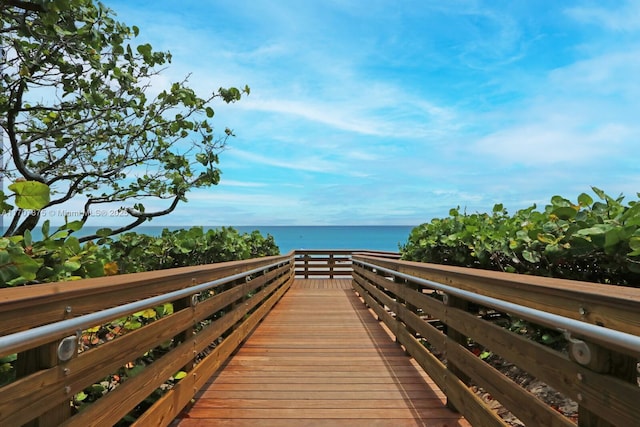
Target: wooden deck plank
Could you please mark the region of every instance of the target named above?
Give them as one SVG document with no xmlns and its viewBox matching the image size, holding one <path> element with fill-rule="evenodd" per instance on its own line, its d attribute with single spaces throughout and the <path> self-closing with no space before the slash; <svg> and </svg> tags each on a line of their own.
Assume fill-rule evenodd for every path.
<svg viewBox="0 0 640 427">
<path fill-rule="evenodd" d="M 213 376 L 198 396 L 193 406 L 177 424 L 181 427 L 214 426 L 352 426 L 402 426 L 466 427 L 470 425 L 459 415 L 445 408 L 445 396 L 402 350 L 369 312 L 352 290 L 350 280 L 309 279 L 296 281 L 289 291 L 220 372 Z"/>
</svg>

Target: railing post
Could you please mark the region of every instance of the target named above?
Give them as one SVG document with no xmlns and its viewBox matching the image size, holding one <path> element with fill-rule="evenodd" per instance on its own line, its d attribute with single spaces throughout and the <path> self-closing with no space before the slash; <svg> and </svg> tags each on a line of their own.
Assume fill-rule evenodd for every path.
<svg viewBox="0 0 640 427">
<path fill-rule="evenodd" d="M 309 278 L 309 268 L 310 258 L 311 260 L 310 254 L 306 253 L 303 258 L 304 264 L 303 263 L 304 269 L 304 278 L 307 279 Z"/>
<path fill-rule="evenodd" d="M 174 313 L 184 309 L 187 310 L 193 310 L 198 302 L 198 295 L 195 294 L 190 297 L 180 299 L 173 302 L 173 307 Z M 176 346 L 181 342 L 185 342 L 192 339 L 195 332 L 195 323 L 193 325 L 179 334 L 174 337 L 174 342 Z M 181 369 L 186 372 L 191 371 L 194 367 L 196 363 L 196 355 L 194 354 L 192 360 Z"/>
<path fill-rule="evenodd" d="M 636 358 L 620 353 L 611 350 L 598 345 L 580 340 L 574 340 L 570 339 L 570 357 L 575 361 L 588 369 L 597 373 L 611 376 L 633 384 L 637 384 L 638 378 Z M 590 411 L 581 404 L 584 396 L 578 395 L 578 427 L 615 427 L 615 425 L 609 422 Z M 582 377 L 578 377 L 580 382 Z"/>
<path fill-rule="evenodd" d="M 21 378 L 29 375 L 41 370 L 55 367 L 59 365 L 58 351 L 59 342 L 56 341 L 18 354 L 16 368 L 16 379 Z M 57 405 L 40 416 L 25 425 L 27 427 L 51 427 L 58 426 L 71 417 L 71 407 L 70 403 L 73 397 L 67 390 L 61 390 L 61 395 L 68 394 L 68 398 L 64 399 Z M 77 356 L 77 346 L 76 348 L 73 357 Z M 61 371 L 64 368 L 60 367 Z"/>
<path fill-rule="evenodd" d="M 460 298 L 445 294 L 444 301 L 447 310 L 452 309 L 457 309 L 465 311 L 468 311 L 469 305 L 468 301 Z M 445 321 L 444 331 L 448 338 L 467 349 L 467 343 L 468 337 L 456 330 L 450 327 Z M 466 374 L 447 357 L 447 370 L 453 374 L 465 384 L 469 386 L 470 379 Z M 454 410 L 459 411 L 452 403 L 448 397 L 447 399 L 447 407 Z"/>
<path fill-rule="evenodd" d="M 334 270 L 335 264 L 334 253 L 330 253 L 329 256 L 328 264 L 329 270 L 329 278 L 332 279 L 334 278 Z"/>
</svg>

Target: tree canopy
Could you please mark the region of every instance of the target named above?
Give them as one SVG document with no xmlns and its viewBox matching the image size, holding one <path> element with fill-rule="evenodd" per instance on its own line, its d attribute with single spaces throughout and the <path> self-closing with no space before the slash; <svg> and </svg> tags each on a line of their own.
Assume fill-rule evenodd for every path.
<svg viewBox="0 0 640 427">
<path fill-rule="evenodd" d="M 13 215 L 5 235 L 19 235 L 37 226 L 43 209 L 61 205 L 77 197 L 85 204 L 80 222 L 84 224 L 99 206 L 116 207 L 119 214 L 128 218 L 128 224 L 107 233 L 115 234 L 128 230 L 148 220 L 172 212 L 191 189 L 211 186 L 219 183 L 218 155 L 232 132 L 228 127 L 218 135 L 209 121 L 215 113 L 211 105 L 216 98 L 227 103 L 238 101 L 250 88 L 221 88 L 202 98 L 188 86 L 188 76 L 158 92 L 153 82 L 171 60 L 171 53 L 154 51 L 150 44 L 132 44 L 140 29 L 117 21 L 113 11 L 91 0 L 8 0 L 0 5 L 0 45 L 4 50 L 0 97 L 0 123 L 5 133 L 2 175 L 10 184 L 8 194 L 0 193 L 0 209 Z M 145 202 L 151 199 L 164 200 L 163 210 L 145 211 Z"/>
</svg>

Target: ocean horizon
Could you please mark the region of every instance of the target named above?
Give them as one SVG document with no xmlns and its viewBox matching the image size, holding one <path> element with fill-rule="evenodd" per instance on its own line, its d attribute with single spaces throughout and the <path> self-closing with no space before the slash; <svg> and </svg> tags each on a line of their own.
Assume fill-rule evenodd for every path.
<svg viewBox="0 0 640 427">
<path fill-rule="evenodd" d="M 231 227 L 242 233 L 250 233 L 257 230 L 264 236 L 272 235 L 282 255 L 296 249 L 327 249 L 374 250 L 398 252 L 400 244 L 405 244 L 414 226 L 404 225 L 323 225 L 313 226 L 222 226 L 218 226 L 141 226 L 134 228 L 131 232 L 155 236 L 159 236 L 165 228 L 171 231 L 196 227 L 202 227 L 205 231 L 211 229 L 219 229 L 223 227 Z M 105 227 L 87 226 L 74 234 L 78 237 L 94 234 L 96 230 Z M 31 234 L 36 241 L 43 238 L 39 226 Z M 55 230 L 57 226 L 52 225 L 50 229 Z"/>
</svg>

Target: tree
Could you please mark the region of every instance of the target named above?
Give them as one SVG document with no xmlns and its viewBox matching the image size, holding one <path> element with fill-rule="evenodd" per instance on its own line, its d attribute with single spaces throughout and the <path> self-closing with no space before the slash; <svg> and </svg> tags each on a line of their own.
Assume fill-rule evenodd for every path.
<svg viewBox="0 0 640 427">
<path fill-rule="evenodd" d="M 83 225 L 98 207 L 114 207 L 131 222 L 106 234 L 111 235 L 132 229 L 148 220 L 172 212 L 191 189 L 215 185 L 219 182 L 218 155 L 233 132 L 227 128 L 221 136 L 214 135 L 213 127 L 207 120 L 215 115 L 210 103 L 218 98 L 227 103 L 235 102 L 250 89 L 221 88 L 207 97 L 201 98 L 187 84 L 188 78 L 175 83 L 155 96 L 149 96 L 152 81 L 172 59 L 169 52 L 155 52 L 149 44 L 130 45 L 140 29 L 115 21 L 114 12 L 91 0 L 8 0 L 0 4 L 0 45 L 5 50 L 0 97 L 1 124 L 7 137 L 3 149 L 10 154 L 1 172 L 11 184 L 12 195 L 0 194 L 0 210 L 11 209 L 12 220 L 5 235 L 20 235 L 36 226 L 44 209 L 62 204 L 76 197 L 84 199 L 84 211 L 80 221 Z M 164 199 L 167 208 L 151 212 L 145 210 L 144 202 L 150 199 Z M 13 209 L 12 201 L 18 207 L 33 209 L 27 217 L 20 209 Z M 87 236 L 81 240 L 93 239 L 98 236 Z"/>
</svg>

